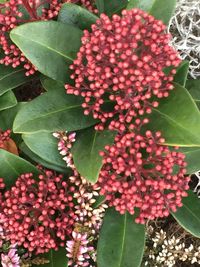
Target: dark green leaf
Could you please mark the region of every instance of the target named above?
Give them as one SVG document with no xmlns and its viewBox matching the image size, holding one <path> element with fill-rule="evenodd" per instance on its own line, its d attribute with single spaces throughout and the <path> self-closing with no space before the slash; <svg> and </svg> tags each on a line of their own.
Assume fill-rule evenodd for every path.
<svg viewBox="0 0 200 267">
<path fill-rule="evenodd" d="M 22 174 L 25 173 L 29 173 L 31 172 L 37 175 L 39 172 L 33 165 L 21 158 L 20 157 L 10 153 L 5 150 L 0 149 L 0 177 L 1 177 L 5 178 L 5 185 L 9 187 L 13 185 L 18 177 Z"/>
<path fill-rule="evenodd" d="M 68 261 L 66 256 L 66 252 L 65 248 L 60 248 L 58 251 L 52 250 L 48 253 L 46 254 L 42 254 L 41 257 L 43 257 L 49 260 L 49 263 L 41 265 L 39 266 L 44 267 L 67 267 L 68 265 Z M 33 265 L 33 267 L 38 267 L 38 265 Z"/>
<path fill-rule="evenodd" d="M 175 9 L 176 4 L 176 0 L 168 0 L 166 4 L 166 0 L 155 0 L 153 4 L 151 9 L 150 10 L 150 14 L 153 15 L 156 19 L 161 20 L 162 20 L 167 26 L 169 22 L 171 17 L 172 16 Z"/>
<path fill-rule="evenodd" d="M 4 93 L 17 87 L 33 79 L 33 77 L 29 76 L 30 77 L 25 76 L 25 72 L 24 68 L 20 67 L 18 68 L 14 68 L 3 65 L 0 65 L 0 95 L 4 94 Z"/>
<path fill-rule="evenodd" d="M 40 79 L 41 83 L 43 87 L 46 91 L 50 91 L 55 89 L 56 90 L 60 90 L 65 91 L 65 89 L 64 84 L 58 81 L 56 81 L 47 77 L 43 75 L 42 75 Z"/>
<path fill-rule="evenodd" d="M 185 230 L 189 232 L 193 235 L 199 238 L 200 238 L 200 219 L 199 204 L 199 200 L 197 196 L 191 191 L 189 191 L 189 196 L 183 199 L 183 207 L 179 208 L 177 212 L 171 214 L 173 215 L 173 216 L 177 221 Z"/>
<path fill-rule="evenodd" d="M 187 163 L 187 173 L 190 174 L 194 173 L 199 170 L 200 170 L 200 147 L 182 147 L 178 149 L 180 150 L 179 151 L 185 154 L 186 158 L 185 159 Z"/>
<path fill-rule="evenodd" d="M 108 209 L 104 218 L 103 225 L 101 230 L 98 244 L 97 255 L 97 261 L 98 267 L 138 267 L 140 266 L 144 250 L 145 238 L 145 234 L 144 225 L 134 223 L 134 217 L 127 213 L 125 215 L 121 215 L 113 209 Z"/>
<path fill-rule="evenodd" d="M 149 117 L 150 123 L 145 127 L 153 131 L 161 131 L 162 134 L 166 141 L 166 144 L 170 145 L 187 146 L 200 146 L 200 113 L 194 101 L 191 96 L 185 88 L 175 83 L 175 89 L 171 92 L 169 97 L 165 99 L 161 99 L 159 102 L 159 107 L 156 109 L 153 108 L 152 113 Z"/>
<path fill-rule="evenodd" d="M 24 54 L 39 71 L 49 77 L 59 81 L 65 82 L 69 81 L 69 65 L 73 62 L 80 47 L 81 41 L 82 31 L 74 26 L 65 24 L 60 22 L 52 21 L 42 21 L 40 22 L 36 22 L 24 24 L 16 28 L 11 31 L 10 36 L 12 40 L 20 49 Z"/>
<path fill-rule="evenodd" d="M 183 61 L 179 67 L 178 66 L 177 72 L 174 78 L 174 81 L 179 84 L 183 86 L 184 88 L 186 83 L 189 67 L 189 62 L 187 61 Z"/>
<path fill-rule="evenodd" d="M 52 166 L 55 164 L 63 169 L 67 169 L 67 166 L 61 155 L 59 154 L 58 147 L 58 141 L 59 140 L 54 137 L 53 137 L 52 133 L 42 132 L 36 132 L 38 133 L 28 134 L 24 134 L 23 133 L 22 138 L 29 149 L 35 154 L 39 157 L 47 162 L 52 164 Z"/>
<path fill-rule="evenodd" d="M 112 143 L 114 140 L 115 133 L 107 130 L 98 132 L 93 129 L 94 128 L 90 128 L 88 129 L 87 129 L 82 132 L 77 136 L 75 144 L 73 146 L 72 151 L 74 162 L 75 165 L 79 173 L 86 179 L 91 182 L 96 182 L 98 178 L 102 165 L 102 158 L 99 154 L 100 151 L 104 150 L 105 145 Z"/>
<path fill-rule="evenodd" d="M 66 165 L 65 168 L 64 168 L 53 163 L 50 163 L 41 158 L 37 155 L 32 152 L 24 142 L 22 142 L 19 147 L 22 152 L 30 159 L 34 162 L 38 164 L 40 164 L 45 167 L 49 169 L 50 169 L 63 173 L 67 173 L 67 174 L 69 173 L 69 169 L 66 168 Z"/>
<path fill-rule="evenodd" d="M 15 96 L 13 92 L 11 91 L 9 91 L 7 92 L 1 96 L 0 97 L 0 111 L 13 107 L 16 105 L 17 105 L 17 101 Z"/>
<path fill-rule="evenodd" d="M 98 17 L 90 12 L 86 9 L 74 4 L 68 3 L 64 3 L 66 4 L 63 4 L 58 16 L 58 21 L 65 23 L 70 24 L 82 30 L 91 28 L 91 24 L 94 24 L 98 18 Z"/>
<path fill-rule="evenodd" d="M 69 131 L 83 129 L 95 124 L 96 121 L 90 116 L 85 116 L 83 113 L 83 109 L 81 106 L 82 102 L 82 98 L 74 95 L 67 95 L 64 91 L 58 90 L 52 90 L 36 98 L 22 107 L 16 117 L 14 123 L 13 128 L 14 132 L 19 133 L 30 133 L 34 132 L 43 131 L 53 132 L 61 130 L 65 130 Z"/>
<path fill-rule="evenodd" d="M 128 0 L 96 0 L 96 4 L 99 11 L 99 13 L 104 13 L 108 15 L 108 16 L 112 16 L 114 14 L 119 13 L 122 9 L 126 8 L 127 4 L 128 4 Z"/>
</svg>

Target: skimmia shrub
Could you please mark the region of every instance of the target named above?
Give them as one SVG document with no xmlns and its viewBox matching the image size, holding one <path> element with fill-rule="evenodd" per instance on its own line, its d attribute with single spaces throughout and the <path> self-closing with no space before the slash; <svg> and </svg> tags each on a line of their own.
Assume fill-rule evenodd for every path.
<svg viewBox="0 0 200 267">
<path fill-rule="evenodd" d="M 176 6 L 176 0 L 160 0 L 151 1 L 117 0 L 67 0 L 58 1 L 10 0 L 0 2 L 0 44 L 1 48 L 0 67 L 0 254 L 1 266 L 39 266 L 78 267 L 82 266 L 99 267 L 139 267 L 150 264 L 163 263 L 158 253 L 152 250 L 151 245 L 158 233 L 157 229 L 149 237 L 145 246 L 145 231 L 148 227 L 161 221 L 169 227 L 173 216 L 177 223 L 197 239 L 200 237 L 200 226 L 199 199 L 192 190 L 197 191 L 198 184 L 194 185 L 190 175 L 199 171 L 200 142 L 199 81 L 188 79 L 189 62 L 181 61 L 179 54 L 171 44 L 171 35 L 167 33 L 168 24 Z M 182 259 L 191 258 L 188 253 L 187 249 L 181 255 Z M 162 243 L 170 247 L 171 238 Z M 192 254 L 192 262 L 196 262 Z"/>
</svg>

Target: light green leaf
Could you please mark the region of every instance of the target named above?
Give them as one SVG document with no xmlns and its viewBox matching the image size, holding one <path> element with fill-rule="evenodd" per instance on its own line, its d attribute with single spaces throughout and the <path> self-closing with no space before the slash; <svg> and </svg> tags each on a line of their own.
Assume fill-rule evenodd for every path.
<svg viewBox="0 0 200 267">
<path fill-rule="evenodd" d="M 16 28 L 11 31 L 10 36 L 12 40 L 20 49 L 23 53 L 40 72 L 53 79 L 58 80 L 64 82 L 68 82 L 70 74 L 69 71 L 69 66 L 73 61 L 76 57 L 76 55 L 79 50 L 81 43 L 82 31 L 74 26 L 54 21 L 41 21 L 39 22 L 35 22 L 24 24 Z"/>
<path fill-rule="evenodd" d="M 185 86 L 188 74 L 189 66 L 189 62 L 187 61 L 183 61 L 179 67 L 178 66 L 177 72 L 174 78 L 174 82 L 175 82 L 183 86 L 184 88 Z"/>
<path fill-rule="evenodd" d="M 179 208 L 176 213 L 172 213 L 173 216 L 177 221 L 183 228 L 194 236 L 200 238 L 200 219 L 199 204 L 199 200 L 197 196 L 191 191 L 189 191 L 189 196 L 183 199 L 183 207 Z"/>
<path fill-rule="evenodd" d="M 129 2 L 127 6 L 127 9 L 138 8 L 148 12 L 152 7 L 153 3 L 154 5 L 155 0 L 129 0 Z"/>
<path fill-rule="evenodd" d="M 98 267 L 139 267 L 141 263 L 144 250 L 145 238 L 145 234 L 144 225 L 134 223 L 134 217 L 127 213 L 125 215 L 121 215 L 113 209 L 108 209 L 104 218 L 103 225 L 101 230 L 99 239 L 98 243 L 97 256 L 97 261 Z"/>
<path fill-rule="evenodd" d="M 82 30 L 89 29 L 91 28 L 91 24 L 94 24 L 98 18 L 97 16 L 90 12 L 86 9 L 74 4 L 68 3 L 64 3 L 66 4 L 63 4 L 58 16 L 58 21 L 65 23 L 70 24 Z"/>
<path fill-rule="evenodd" d="M 187 163 L 187 167 L 186 167 L 188 175 L 194 173 L 199 170 L 200 170 L 200 147 L 182 147 L 178 149 L 180 150 L 179 151 L 185 154 L 186 157 L 185 160 Z"/>
<path fill-rule="evenodd" d="M 100 14 L 103 13 L 107 14 L 109 16 L 113 16 L 111 15 L 115 14 L 119 13 L 122 9 L 126 8 L 127 4 L 128 4 L 128 0 L 96 0 L 96 4 Z"/>
<path fill-rule="evenodd" d="M 79 173 L 86 179 L 91 182 L 96 182 L 98 178 L 102 165 L 102 158 L 99 154 L 100 151 L 104 150 L 105 145 L 112 143 L 114 141 L 114 137 L 116 133 L 107 130 L 98 132 L 93 129 L 94 128 L 90 128 L 83 131 L 77 136 L 75 144 L 73 145 L 72 152 L 75 166 Z"/>
<path fill-rule="evenodd" d="M 43 87 L 46 91 L 50 91 L 55 89 L 56 90 L 60 90 L 65 91 L 64 83 L 62 83 L 58 81 L 56 81 L 47 77 L 43 75 L 42 75 L 40 79 L 41 83 Z"/>
<path fill-rule="evenodd" d="M 186 146 L 191 147 L 200 146 L 200 113 L 194 101 L 191 96 L 185 88 L 177 84 L 175 84 L 174 90 L 170 92 L 169 98 L 159 100 L 159 106 L 157 109 L 153 108 L 152 110 L 152 114 L 149 115 L 150 123 L 144 128 L 154 131 L 160 131 L 165 139 L 167 144 L 171 146 L 177 145 L 180 146 Z"/>
<path fill-rule="evenodd" d="M 5 181 L 6 186 L 9 187 L 13 185 L 18 177 L 22 174 L 24 173 L 28 173 L 32 172 L 33 174 L 38 175 L 39 173 L 35 166 L 34 166 L 25 160 L 17 156 L 6 151 L 7 150 L 0 149 L 0 177 L 1 177 L 5 178 L 4 183 Z"/>
<path fill-rule="evenodd" d="M 67 95 L 64 91 L 58 90 L 52 90 L 36 98 L 21 108 L 16 117 L 14 123 L 13 127 L 13 131 L 17 133 L 30 133 L 42 131 L 53 132 L 61 130 L 65 130 L 70 131 L 86 128 L 96 123 L 92 116 L 85 116 L 83 113 L 82 102 L 82 98 L 74 95 Z"/>
</svg>

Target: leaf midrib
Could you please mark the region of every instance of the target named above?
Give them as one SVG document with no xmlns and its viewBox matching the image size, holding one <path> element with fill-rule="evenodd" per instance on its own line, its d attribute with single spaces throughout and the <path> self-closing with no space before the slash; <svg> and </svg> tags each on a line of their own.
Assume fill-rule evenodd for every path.
<svg viewBox="0 0 200 267">
<path fill-rule="evenodd" d="M 121 252 L 119 260 L 119 267 L 125 267 L 121 265 L 122 263 L 124 249 L 125 241 L 126 230 L 127 220 L 127 212 L 124 216 L 124 224 L 123 231 L 122 240 L 121 244 L 122 244 L 121 248 Z"/>
<path fill-rule="evenodd" d="M 24 69 L 21 69 L 16 71 L 10 72 L 7 74 L 1 77 L 0 76 L 0 81 L 1 81 L 6 78 L 13 75 L 13 74 L 17 74 L 16 73 L 24 71 Z"/>
<path fill-rule="evenodd" d="M 68 56 L 64 54 L 59 51 L 52 48 L 47 45 L 44 44 L 31 39 L 32 38 L 25 38 L 24 35 L 16 34 L 17 33 L 12 33 L 13 37 L 14 35 L 17 36 L 27 39 L 25 40 L 28 40 L 34 43 L 39 45 L 40 46 L 44 47 L 63 57 L 64 57 L 72 62 L 73 62 L 74 59 L 69 57 L 70 56 Z"/>
</svg>

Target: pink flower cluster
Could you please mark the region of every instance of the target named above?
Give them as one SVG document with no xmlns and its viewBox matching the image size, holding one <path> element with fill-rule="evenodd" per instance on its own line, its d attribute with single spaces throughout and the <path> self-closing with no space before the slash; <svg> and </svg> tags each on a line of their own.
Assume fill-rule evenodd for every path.
<svg viewBox="0 0 200 267">
<path fill-rule="evenodd" d="M 71 234 L 75 219 L 76 216 L 73 211 L 74 205 L 70 186 L 61 175 L 57 175 L 51 171 L 45 171 L 45 174 L 41 174 L 37 179 L 30 173 L 24 174 L 19 177 L 13 187 L 4 193 L 4 198 L 1 205 L 1 212 L 5 218 L 4 227 L 7 231 L 6 237 L 13 244 L 21 245 L 26 248 L 30 252 L 34 251 L 37 254 L 47 252 L 51 249 L 56 249 L 60 246 L 64 246 L 66 238 Z"/>
<path fill-rule="evenodd" d="M 62 1 L 56 0 L 9 0 L 4 3 L 0 3 L 0 45 L 5 55 L 0 61 L 1 64 L 10 65 L 14 68 L 22 64 L 26 70 L 26 75 L 28 76 L 34 74 L 37 69 L 28 61 L 20 50 L 11 41 L 9 37 L 10 31 L 17 26 L 27 22 L 37 21 L 44 20 L 49 20 L 55 18 L 58 14 L 61 7 L 62 3 L 76 3 L 81 4 L 87 8 L 92 11 L 96 10 L 90 0 L 60 0 Z"/>
<path fill-rule="evenodd" d="M 122 215 L 127 211 L 131 214 L 135 214 L 135 208 L 139 208 L 140 212 L 136 222 L 141 223 L 145 223 L 146 218 L 152 220 L 158 217 L 168 216 L 171 209 L 174 213 L 178 208 L 182 206 L 182 197 L 188 196 L 185 191 L 189 189 L 188 183 L 190 177 L 184 177 L 186 173 L 184 155 L 176 151 L 171 151 L 167 146 L 161 145 L 165 142 L 158 131 L 154 135 L 148 130 L 145 136 L 133 133 L 127 133 L 121 138 L 116 136 L 115 144 L 111 146 L 106 146 L 106 151 L 100 153 L 104 158 L 104 164 L 98 182 L 101 189 L 100 193 L 105 195 L 110 205 L 115 207 Z M 175 168 L 179 170 L 174 172 Z"/>
<path fill-rule="evenodd" d="M 160 21 L 140 9 L 122 10 L 122 16 L 115 15 L 110 19 L 104 13 L 92 28 L 92 32 L 85 31 L 82 40 L 82 45 L 76 59 L 71 67 L 72 73 L 71 78 L 75 80 L 74 86 L 68 84 L 65 86 L 67 94 L 81 95 L 84 99 L 83 107 L 85 115 L 92 113 L 94 118 L 99 119 L 100 124 L 96 125 L 96 130 L 102 130 L 106 127 L 111 130 L 117 130 L 114 146 L 105 146 L 105 152 L 101 152 L 104 164 L 100 174 L 98 184 L 101 188 L 100 194 L 105 195 L 110 206 L 114 206 L 116 210 L 123 214 L 127 211 L 134 215 L 136 207 L 140 212 L 136 222 L 143 223 L 148 219 L 154 219 L 158 217 L 168 216 L 170 211 L 174 211 L 182 205 L 182 198 L 187 196 L 189 177 L 184 177 L 186 173 L 184 155 L 165 146 L 160 131 L 154 134 L 147 130 L 145 134 L 143 125 L 149 123 L 148 114 L 159 105 L 159 99 L 168 97 L 171 90 L 173 90 L 173 78 L 180 61 L 178 54 L 169 44 L 170 37 L 166 32 L 166 26 Z"/>
<path fill-rule="evenodd" d="M 135 9 L 131 10 L 124 10 L 121 17 L 117 15 L 113 15 L 112 19 L 103 14 L 100 19 L 92 27 L 92 32 L 85 30 L 82 40 L 82 46 L 79 51 L 76 59 L 70 67 L 73 71 L 71 77 L 75 82 L 75 86 L 66 85 L 66 93 L 71 94 L 80 95 L 84 97 L 84 101 L 83 105 L 85 115 L 92 113 L 94 118 L 99 119 L 102 123 L 96 126 L 96 130 L 103 130 L 105 123 L 109 121 L 109 130 L 115 129 L 121 132 L 125 131 L 127 124 L 132 130 L 137 125 L 138 116 L 150 113 L 152 107 L 158 107 L 158 99 L 168 96 L 173 87 L 172 83 L 173 79 L 173 75 L 176 71 L 175 68 L 179 65 L 180 61 L 176 51 L 172 47 L 168 45 L 170 36 L 165 33 L 166 27 L 162 22 L 141 10 Z M 114 107 L 111 111 L 107 106 L 111 101 Z M 164 69 L 170 67 L 172 69 L 166 73 Z M 144 119 L 143 124 L 149 121 Z M 157 97 L 153 101 L 152 97 Z"/>
</svg>

